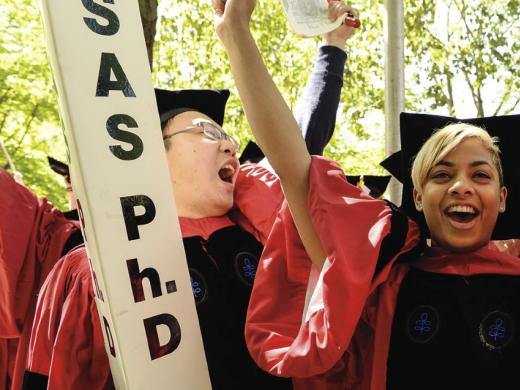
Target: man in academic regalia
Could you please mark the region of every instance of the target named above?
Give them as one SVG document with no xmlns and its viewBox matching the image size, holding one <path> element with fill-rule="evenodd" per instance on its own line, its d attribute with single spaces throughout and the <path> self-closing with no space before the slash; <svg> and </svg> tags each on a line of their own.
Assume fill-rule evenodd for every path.
<svg viewBox="0 0 520 390">
<path fill-rule="evenodd" d="M 225 104 L 229 95 L 229 91 L 199 90 L 169 91 L 156 89 L 156 95 L 171 178 L 201 331 L 213 389 L 283 389 L 292 387 L 290 380 L 272 377 L 258 368 L 248 354 L 243 336 L 246 311 L 259 257 L 282 199 L 282 193 L 277 177 L 262 163 L 239 166 L 237 142 L 222 130 Z M 85 250 L 81 247 L 59 262 L 41 290 L 30 346 L 30 351 L 24 385 L 30 389 L 110 388 L 112 384 L 93 293 Z M 310 79 L 300 122 L 312 153 L 320 154 L 332 134 L 342 81 L 345 53 L 336 47 L 326 46 L 320 49 L 320 55 Z M 340 33 L 344 42 L 353 30 L 342 27 Z"/>
</svg>

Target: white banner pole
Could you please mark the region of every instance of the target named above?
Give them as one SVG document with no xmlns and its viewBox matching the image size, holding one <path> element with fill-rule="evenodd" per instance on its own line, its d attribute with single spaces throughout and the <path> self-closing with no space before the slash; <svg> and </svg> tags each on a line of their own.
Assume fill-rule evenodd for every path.
<svg viewBox="0 0 520 390">
<path fill-rule="evenodd" d="M 41 8 L 49 55 L 59 99 L 60 111 L 70 155 L 70 169 L 92 270 L 96 300 L 115 385 L 119 389 L 211 389 L 199 326 L 160 131 L 160 126 L 137 1 L 91 0 L 41 0 Z"/>
</svg>

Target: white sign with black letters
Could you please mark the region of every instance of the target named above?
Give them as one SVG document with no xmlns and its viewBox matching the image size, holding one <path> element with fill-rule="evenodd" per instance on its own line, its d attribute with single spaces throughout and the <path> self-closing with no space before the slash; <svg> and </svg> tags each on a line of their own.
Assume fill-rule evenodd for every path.
<svg viewBox="0 0 520 390">
<path fill-rule="evenodd" d="M 50 59 L 60 102 L 60 111 L 70 152 L 70 167 L 92 270 L 97 303 L 114 381 L 117 389 L 211 389 L 201 336 L 160 132 L 160 127 L 137 1 L 116 2 L 112 0 L 40 0 Z"/>
</svg>

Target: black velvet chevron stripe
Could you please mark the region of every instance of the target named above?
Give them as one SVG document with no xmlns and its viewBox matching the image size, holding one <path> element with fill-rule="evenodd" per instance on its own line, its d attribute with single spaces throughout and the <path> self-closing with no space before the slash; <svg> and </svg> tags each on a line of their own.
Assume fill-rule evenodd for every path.
<svg viewBox="0 0 520 390">
<path fill-rule="evenodd" d="M 383 240 L 379 254 L 379 257 L 376 266 L 375 275 L 389 262 L 404 245 L 408 232 L 408 219 L 404 213 L 395 205 L 389 201 L 385 200 L 385 201 L 392 211 L 391 222 L 391 228 L 390 232 Z"/>
<path fill-rule="evenodd" d="M 25 370 L 23 383 L 22 390 L 46 390 L 48 382 L 48 376 L 28 371 Z"/>
</svg>

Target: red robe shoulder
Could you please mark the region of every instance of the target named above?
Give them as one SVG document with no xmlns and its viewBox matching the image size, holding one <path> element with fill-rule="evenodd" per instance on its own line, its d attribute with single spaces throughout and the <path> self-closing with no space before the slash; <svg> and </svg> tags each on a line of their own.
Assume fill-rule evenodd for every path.
<svg viewBox="0 0 520 390">
<path fill-rule="evenodd" d="M 245 164 L 241 166 L 235 185 L 234 200 L 234 207 L 230 215 L 235 222 L 247 231 L 255 236 L 256 239 L 263 244 L 266 242 L 284 198 L 279 179 L 272 171 L 264 158 L 263 162 L 256 164 Z"/>
</svg>

